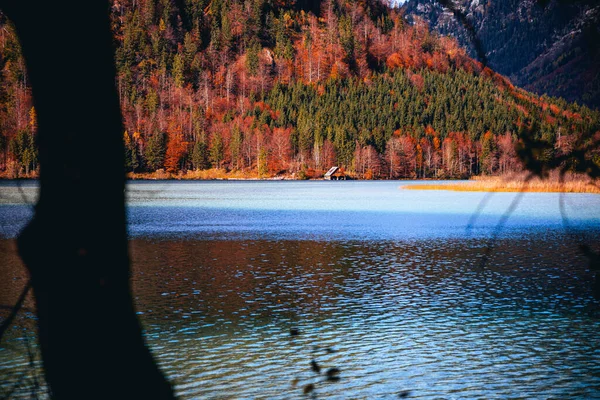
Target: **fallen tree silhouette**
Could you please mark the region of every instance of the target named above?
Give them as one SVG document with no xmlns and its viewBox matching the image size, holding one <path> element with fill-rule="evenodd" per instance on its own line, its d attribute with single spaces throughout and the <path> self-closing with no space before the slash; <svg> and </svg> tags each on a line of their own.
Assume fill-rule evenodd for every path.
<svg viewBox="0 0 600 400">
<path fill-rule="evenodd" d="M 143 340 L 141 327 L 134 311 L 130 287 L 125 211 L 122 132 L 121 116 L 115 84 L 114 52 L 109 22 L 109 2 L 66 0 L 60 4 L 41 0 L 24 1 L 0 1 L 0 7 L 13 22 L 20 39 L 38 115 L 38 140 L 40 163 L 40 194 L 33 219 L 18 238 L 19 252 L 29 272 L 37 310 L 38 337 L 46 380 L 52 397 L 57 399 L 102 398 L 175 398 L 172 389 L 157 367 Z"/>
</svg>

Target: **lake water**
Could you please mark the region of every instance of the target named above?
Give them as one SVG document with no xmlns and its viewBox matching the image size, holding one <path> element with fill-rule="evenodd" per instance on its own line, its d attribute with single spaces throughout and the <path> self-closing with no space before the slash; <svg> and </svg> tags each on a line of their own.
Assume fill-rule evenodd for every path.
<svg viewBox="0 0 600 400">
<path fill-rule="evenodd" d="M 181 398 L 233 399 L 302 399 L 305 386 L 313 383 L 315 397 L 337 399 L 392 399 L 406 393 L 412 398 L 600 398 L 600 305 L 592 296 L 593 273 L 578 249 L 578 243 L 587 243 L 598 252 L 600 195 L 563 194 L 564 211 L 561 215 L 558 194 L 493 194 L 441 191 L 408 191 L 400 188 L 409 182 L 138 182 L 127 185 L 135 301 L 149 344 L 163 370 L 171 378 Z M 13 304 L 26 278 L 11 240 L 31 215 L 29 203 L 36 198 L 36 184 L 1 183 L 0 188 L 0 251 L 1 257 L 0 304 Z M 0 384 L 5 391 L 22 374 L 40 368 L 28 366 L 25 341 L 32 335 L 31 300 L 0 349 Z M 323 372 L 330 368 L 340 368 L 338 381 L 328 381 Z M 322 367 L 321 375 L 310 369 L 312 359 Z M 15 397 L 29 397 L 22 389 Z M 299 335 L 290 336 L 290 329 L 298 329 Z M 506 213 L 514 202 L 516 210 Z"/>
</svg>

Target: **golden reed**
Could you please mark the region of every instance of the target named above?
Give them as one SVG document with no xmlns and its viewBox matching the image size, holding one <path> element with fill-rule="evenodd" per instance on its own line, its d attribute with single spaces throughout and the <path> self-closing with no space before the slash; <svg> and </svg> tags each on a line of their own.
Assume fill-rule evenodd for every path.
<svg viewBox="0 0 600 400">
<path fill-rule="evenodd" d="M 419 190 L 441 190 L 464 191 L 501 192 L 551 192 L 574 193 L 591 193 L 600 194 L 600 182 L 595 181 L 584 175 L 567 174 L 561 183 L 560 179 L 556 173 L 546 179 L 542 179 L 535 177 L 526 182 L 526 174 L 516 174 L 501 176 L 483 176 L 475 177 L 470 180 L 465 182 L 461 182 L 438 184 L 417 184 L 401 186 L 402 189 Z"/>
</svg>

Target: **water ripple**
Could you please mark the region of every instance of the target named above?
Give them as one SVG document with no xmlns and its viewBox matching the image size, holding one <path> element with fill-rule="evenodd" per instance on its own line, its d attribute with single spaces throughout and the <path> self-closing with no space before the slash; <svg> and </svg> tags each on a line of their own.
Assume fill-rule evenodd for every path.
<svg viewBox="0 0 600 400">
<path fill-rule="evenodd" d="M 403 390 L 410 390 L 411 398 L 600 398 L 600 322 L 592 311 L 598 306 L 590 294 L 590 275 L 583 260 L 557 235 L 554 250 L 548 251 L 543 243 L 530 240 L 499 242 L 497 252 L 484 270 L 476 262 L 481 253 L 479 241 L 408 242 L 323 242 L 265 241 L 181 242 L 157 242 L 139 240 L 132 242 L 134 265 L 145 266 L 135 270 L 134 281 L 150 344 L 162 346 L 156 353 L 162 366 L 175 381 L 178 392 L 183 398 L 253 398 L 276 399 L 301 398 L 304 385 L 313 383 L 318 397 L 346 399 L 396 398 Z M 335 367 L 341 369 L 339 382 L 331 382 L 311 371 L 310 361 L 315 359 L 324 370 Z M 148 289 L 162 286 L 173 288 L 163 297 Z M 568 257 L 569 265 L 557 264 L 558 257 Z M 290 336 L 289 327 L 298 327 L 300 335 Z M 180 316 L 183 311 L 190 315 L 186 320 Z"/>
</svg>

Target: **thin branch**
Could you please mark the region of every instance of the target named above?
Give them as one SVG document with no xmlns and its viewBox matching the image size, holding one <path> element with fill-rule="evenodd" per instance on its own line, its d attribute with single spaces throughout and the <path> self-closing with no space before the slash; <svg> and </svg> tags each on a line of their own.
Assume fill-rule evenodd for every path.
<svg viewBox="0 0 600 400">
<path fill-rule="evenodd" d="M 501 231 L 504 227 L 509 218 L 515 210 L 519 204 L 522 198 L 525 193 L 530 181 L 534 177 L 534 173 L 529 173 L 525 179 L 522 187 L 498 222 L 491 237 L 488 242 L 484 256 L 480 264 L 480 268 L 484 268 L 487 264 L 490 255 L 496 243 Z"/>
<path fill-rule="evenodd" d="M 25 370 L 20 373 L 20 375 L 16 380 L 10 389 L 5 392 L 1 393 L 2 397 L 1 398 L 2 400 L 6 400 L 10 399 L 17 390 L 18 389 L 22 387 L 25 380 L 26 375 L 27 371 Z"/>
<path fill-rule="evenodd" d="M 36 212 L 35 211 L 34 203 L 29 202 L 29 201 L 27 198 L 25 191 L 24 191 L 20 181 L 17 182 L 17 187 L 19 192 L 21 196 L 22 202 L 27 205 L 28 205 L 32 213 Z"/>
<path fill-rule="evenodd" d="M 491 199 L 495 193 L 495 191 L 489 191 L 491 192 L 486 192 L 484 198 L 480 201 L 476 210 L 471 216 L 467 225 L 466 230 L 467 234 L 470 233 L 474 226 L 477 220 L 483 211 L 487 204 Z"/>
<path fill-rule="evenodd" d="M 29 279 L 26 284 L 22 291 L 20 296 L 8 317 L 0 325 L 0 343 L 3 338 L 5 333 L 12 322 L 21 308 L 27 296 L 32 285 L 31 283 L 31 279 Z"/>
<path fill-rule="evenodd" d="M 570 223 L 565 209 L 565 200 L 564 195 L 565 193 L 561 191 L 559 195 L 559 207 L 562 221 L 564 229 L 568 233 L 571 229 Z M 564 189 L 565 181 L 564 179 L 566 171 L 564 169 L 560 171 L 559 178 L 559 185 Z"/>
<path fill-rule="evenodd" d="M 25 334 L 24 337 L 28 356 L 29 366 L 31 372 L 33 376 L 33 384 L 31 385 L 30 394 L 32 399 L 38 399 L 37 390 L 39 387 L 39 383 L 35 367 L 35 359 L 29 340 Z"/>
</svg>

